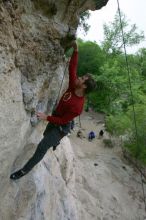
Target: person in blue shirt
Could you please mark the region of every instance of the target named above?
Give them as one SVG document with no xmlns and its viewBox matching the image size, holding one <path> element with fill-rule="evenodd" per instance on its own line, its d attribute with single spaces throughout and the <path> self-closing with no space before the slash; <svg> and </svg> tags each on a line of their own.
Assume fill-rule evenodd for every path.
<svg viewBox="0 0 146 220">
<path fill-rule="evenodd" d="M 90 132 L 89 132 L 88 136 L 88 140 L 91 141 L 93 141 L 91 140 L 95 138 L 95 133 L 92 131 Z"/>
</svg>

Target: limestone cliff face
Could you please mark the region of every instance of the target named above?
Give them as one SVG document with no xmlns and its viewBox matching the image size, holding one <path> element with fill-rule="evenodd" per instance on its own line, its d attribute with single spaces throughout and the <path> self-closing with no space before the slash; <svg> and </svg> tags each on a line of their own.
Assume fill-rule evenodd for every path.
<svg viewBox="0 0 146 220">
<path fill-rule="evenodd" d="M 57 97 L 61 82 L 67 63 L 64 57 L 64 51 L 70 42 L 71 38 L 69 36 L 75 35 L 79 20 L 80 14 L 88 9 L 94 10 L 99 9 L 106 4 L 108 0 L 27 0 L 0 0 L 0 153 L 0 163 L 1 167 L 0 172 L 0 220 L 19 219 L 29 219 L 36 220 L 44 219 L 53 220 L 78 219 L 73 199 L 71 203 L 72 195 L 66 187 L 66 181 L 70 180 L 69 176 L 73 177 L 73 159 L 69 160 L 72 153 L 65 154 L 67 149 L 61 148 L 59 157 L 63 157 L 60 165 L 56 165 L 57 158 L 54 154 L 49 152 L 45 165 L 36 168 L 36 172 L 19 183 L 13 183 L 9 181 L 9 177 L 10 173 L 23 164 L 30 156 L 34 152 L 35 148 L 41 137 L 45 125 L 42 123 L 38 123 L 34 115 L 34 110 L 39 110 L 51 112 Z M 64 176 L 64 164 L 68 167 L 69 171 L 68 177 Z M 13 209 L 11 203 L 14 204 Z"/>
</svg>

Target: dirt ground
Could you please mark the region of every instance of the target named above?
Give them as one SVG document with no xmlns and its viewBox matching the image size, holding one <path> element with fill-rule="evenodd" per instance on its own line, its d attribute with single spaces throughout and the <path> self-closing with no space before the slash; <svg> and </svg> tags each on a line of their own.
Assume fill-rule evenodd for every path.
<svg viewBox="0 0 146 220">
<path fill-rule="evenodd" d="M 111 140 L 110 136 L 105 130 L 104 119 L 104 115 L 92 112 L 84 112 L 81 116 L 81 129 L 79 126 L 79 121 L 80 120 L 76 119 L 75 127 L 70 136 L 69 137 L 71 141 L 76 158 L 75 162 L 76 176 L 76 187 L 78 194 L 78 198 L 81 202 L 81 206 L 79 207 L 80 213 L 80 219 L 89 220 L 112 220 L 144 220 L 146 215 L 144 205 L 144 201 L 140 175 L 128 162 L 123 159 L 122 152 L 117 140 L 116 141 L 112 140 L 114 146 L 112 147 L 107 147 L 104 143 L 106 139 Z M 95 139 L 91 142 L 88 141 L 88 134 L 90 131 L 94 131 L 96 135 Z M 83 137 L 79 139 L 76 135 L 79 130 L 82 130 Z M 99 138 L 99 132 L 101 129 L 105 131 L 104 134 L 102 138 Z M 146 191 L 146 186 L 144 183 L 145 193 Z M 83 215 L 86 209 L 86 216 Z"/>
</svg>

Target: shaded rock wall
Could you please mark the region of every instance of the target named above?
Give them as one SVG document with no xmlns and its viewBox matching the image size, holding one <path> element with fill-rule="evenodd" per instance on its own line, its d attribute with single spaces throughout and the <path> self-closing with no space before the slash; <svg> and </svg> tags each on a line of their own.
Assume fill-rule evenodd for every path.
<svg viewBox="0 0 146 220">
<path fill-rule="evenodd" d="M 13 184 L 9 181 L 9 176 L 12 170 L 14 170 L 24 162 L 24 158 L 28 159 L 34 150 L 41 137 L 45 124 L 38 122 L 34 114 L 35 109 L 50 113 L 57 97 L 60 85 L 67 63 L 64 57 L 64 51 L 70 42 L 71 38 L 67 36 L 75 35 L 79 21 L 79 17 L 82 12 L 88 9 L 94 10 L 99 9 L 107 3 L 107 0 L 91 0 L 62 0 L 58 1 L 52 0 L 0 0 L 0 141 L 0 164 L 1 168 L 0 173 L 0 215 L 2 220 L 17 219 L 63 219 L 55 216 L 51 218 L 43 217 L 33 217 L 33 210 L 40 209 L 36 205 L 34 201 L 40 199 L 40 192 L 35 181 L 37 181 L 37 177 L 31 177 L 31 180 L 26 179 L 19 184 L 21 185 Z M 43 167 L 37 175 L 42 180 L 41 184 L 44 184 L 44 180 L 42 177 Z M 10 202 L 14 203 L 14 210 L 9 209 Z M 59 216 L 63 209 L 61 206 L 57 214 Z M 53 203 L 48 196 L 46 196 L 49 202 Z M 30 203 L 29 207 L 26 213 L 26 206 Z M 53 193 L 53 189 L 50 188 L 50 193 Z M 60 200 L 55 197 L 58 204 Z M 64 84 L 65 85 L 67 81 L 67 76 Z M 54 177 L 53 178 L 47 181 L 53 181 Z M 48 187 L 52 187 L 51 183 Z M 51 211 L 50 207 L 49 216 Z M 30 206 L 33 206 L 32 210 Z"/>
</svg>

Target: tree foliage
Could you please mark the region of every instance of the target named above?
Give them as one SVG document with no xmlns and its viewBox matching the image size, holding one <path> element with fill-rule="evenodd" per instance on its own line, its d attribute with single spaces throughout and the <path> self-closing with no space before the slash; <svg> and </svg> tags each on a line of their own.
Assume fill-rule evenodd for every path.
<svg viewBox="0 0 146 220">
<path fill-rule="evenodd" d="M 101 49 L 96 43 L 92 42 L 89 41 L 85 42 L 80 39 L 78 40 L 79 50 L 79 60 L 78 71 L 79 75 L 83 75 L 88 72 L 93 74 L 94 75 L 99 75 L 100 73 L 100 66 L 102 62 L 103 64 L 103 54 Z"/>
<path fill-rule="evenodd" d="M 104 40 L 101 46 L 97 45 L 96 42 L 84 41 L 80 39 L 78 40 L 79 48 L 79 59 L 78 72 L 80 76 L 88 72 L 90 72 L 96 80 L 97 84 L 97 89 L 88 96 L 88 101 L 87 106 L 93 107 L 96 111 L 105 112 L 106 114 L 106 123 L 107 129 L 110 133 L 118 136 L 121 135 L 126 138 L 124 143 L 134 156 L 146 164 L 146 112 L 145 108 L 146 104 L 146 48 L 142 48 L 135 54 L 127 54 L 127 58 L 130 72 L 128 72 L 127 66 L 125 60 L 125 55 L 122 51 L 123 42 L 121 32 L 118 14 L 117 13 L 114 20 L 112 23 L 104 25 Z M 129 25 L 129 24 L 124 14 L 122 12 L 122 24 L 124 31 L 125 45 L 130 46 L 135 45 L 141 42 L 144 38 L 143 32 L 138 33 L 136 25 Z"/>
<path fill-rule="evenodd" d="M 124 34 L 125 45 L 127 46 L 131 46 L 139 44 L 143 39 L 144 41 L 144 34 L 142 31 L 139 33 L 138 34 L 138 29 L 136 25 L 136 24 L 129 25 L 129 21 L 127 20 L 125 15 L 122 12 L 121 14 L 121 24 L 120 21 L 118 11 L 115 16 L 114 21 L 109 24 L 104 24 L 103 29 L 104 27 L 104 37 L 103 46 L 104 50 L 108 53 L 119 53 L 123 47 L 123 41 L 121 29 L 121 25 L 122 23 L 122 26 Z"/>
</svg>

